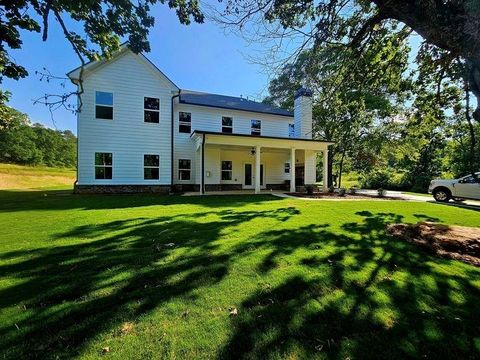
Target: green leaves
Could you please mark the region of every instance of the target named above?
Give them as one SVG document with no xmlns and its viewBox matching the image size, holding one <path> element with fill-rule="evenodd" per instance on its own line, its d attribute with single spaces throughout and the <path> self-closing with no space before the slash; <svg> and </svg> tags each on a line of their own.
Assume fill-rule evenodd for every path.
<svg viewBox="0 0 480 360">
<path fill-rule="evenodd" d="M 165 4 L 167 0 L 149 0 L 141 2 L 122 0 L 90 0 L 86 1 L 60 0 L 52 1 L 22 0 L 2 4 L 0 30 L 0 83 L 3 76 L 17 80 L 28 75 L 26 69 L 9 57 L 9 49 L 18 49 L 22 48 L 21 31 L 38 32 L 43 31 L 44 41 L 48 38 L 49 25 L 55 26 L 60 25 L 66 38 L 71 44 L 74 50 L 81 60 L 98 60 L 102 58 L 108 58 L 119 49 L 122 40 L 128 39 L 131 49 L 137 53 L 151 50 L 147 37 L 156 20 L 151 15 L 151 6 L 158 3 Z M 176 11 L 180 22 L 187 25 L 194 21 L 200 23 L 204 21 L 198 0 L 168 0 L 168 6 Z M 68 17 L 81 25 L 81 30 L 72 30 L 66 25 Z M 52 23 L 52 16 L 57 20 Z"/>
</svg>

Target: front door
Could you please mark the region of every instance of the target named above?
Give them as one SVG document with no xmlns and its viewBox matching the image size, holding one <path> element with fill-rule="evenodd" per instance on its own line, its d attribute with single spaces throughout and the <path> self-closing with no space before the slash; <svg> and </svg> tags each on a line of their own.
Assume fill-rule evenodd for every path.
<svg viewBox="0 0 480 360">
<path fill-rule="evenodd" d="M 244 163 L 243 182 L 243 188 L 246 189 L 253 189 L 255 186 L 255 181 L 253 164 L 251 163 Z M 264 166 L 262 163 L 260 166 L 260 183 L 261 187 L 264 187 L 264 179 L 265 175 L 264 172 Z"/>
</svg>

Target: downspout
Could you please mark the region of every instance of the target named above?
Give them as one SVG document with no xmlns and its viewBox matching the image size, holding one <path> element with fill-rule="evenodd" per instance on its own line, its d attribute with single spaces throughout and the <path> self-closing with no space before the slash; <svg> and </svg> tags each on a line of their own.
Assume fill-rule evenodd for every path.
<svg viewBox="0 0 480 360">
<path fill-rule="evenodd" d="M 201 164 L 201 172 L 202 170 L 201 177 L 202 179 L 201 184 L 202 188 L 201 189 L 201 194 L 205 194 L 205 175 L 204 162 L 205 158 L 204 154 L 205 144 L 205 133 L 203 133 L 202 138 L 202 152 L 201 157 L 202 155 Z"/>
<path fill-rule="evenodd" d="M 77 111 L 76 118 L 76 131 L 77 129 L 76 138 L 76 178 L 74 182 L 74 189 L 73 191 L 75 194 L 76 190 L 76 185 L 78 184 L 79 170 L 79 111 Z M 73 84 L 77 86 L 77 91 L 78 93 L 79 84 L 75 83 L 71 78 L 70 80 Z M 77 98 L 77 110 L 78 108 L 78 96 Z M 81 97 L 81 94 L 77 95 Z"/>
<path fill-rule="evenodd" d="M 181 94 L 181 90 L 179 89 L 177 94 L 173 96 L 172 95 L 171 102 L 171 190 L 173 193 L 174 181 L 174 99 L 180 96 Z"/>
</svg>

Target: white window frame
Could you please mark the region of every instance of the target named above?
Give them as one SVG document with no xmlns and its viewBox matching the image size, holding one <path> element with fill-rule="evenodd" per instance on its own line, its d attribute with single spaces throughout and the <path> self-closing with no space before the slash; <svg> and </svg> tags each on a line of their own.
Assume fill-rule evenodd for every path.
<svg viewBox="0 0 480 360">
<path fill-rule="evenodd" d="M 228 134 L 229 133 L 233 133 L 233 117 L 231 116 L 222 116 L 221 123 L 221 132 L 224 133 Z M 226 119 L 230 119 L 231 121 L 231 125 L 229 126 L 223 125 L 223 120 Z M 224 128 L 228 128 L 232 130 L 229 132 L 224 132 Z"/>
<path fill-rule="evenodd" d="M 192 178 L 191 175 L 192 160 L 188 158 L 180 158 L 182 159 L 178 159 L 178 169 L 177 176 L 179 181 L 191 181 Z M 189 179 L 181 179 L 180 172 L 182 171 L 188 171 L 189 173 Z M 180 165 L 181 161 L 189 161 L 190 168 L 181 168 Z"/>
<path fill-rule="evenodd" d="M 95 151 L 94 154 L 94 179 L 102 181 L 103 180 L 112 180 L 113 178 L 113 167 L 114 157 L 114 153 L 109 151 Z M 112 161 L 111 165 L 97 165 L 96 162 L 96 155 L 98 154 L 111 154 L 112 160 Z M 110 178 L 97 178 L 96 175 L 96 168 L 111 168 L 112 170 L 112 177 Z"/>
<path fill-rule="evenodd" d="M 144 96 L 143 99 L 143 108 L 144 118 L 143 122 L 147 124 L 151 124 L 158 125 L 160 122 L 160 112 L 161 102 L 159 97 L 149 96 Z M 158 110 L 150 109 L 145 108 L 145 98 L 158 99 L 159 106 L 158 104 Z M 158 122 L 149 122 L 145 121 L 145 113 L 146 111 L 151 112 L 157 112 L 158 114 Z"/>
<path fill-rule="evenodd" d="M 286 174 L 290 174 L 291 172 L 291 166 L 290 162 L 285 162 L 284 165 L 284 173 Z"/>
<path fill-rule="evenodd" d="M 160 154 L 144 153 L 143 156 L 143 177 L 144 181 L 159 181 L 160 179 Z M 158 169 L 158 178 L 156 179 L 146 179 L 145 176 L 145 169 L 148 168 Z M 158 166 L 155 166 L 145 165 L 145 156 L 158 156 Z"/>
<path fill-rule="evenodd" d="M 187 111 L 179 111 L 178 114 L 178 132 L 181 133 L 186 133 L 188 132 L 184 132 L 180 131 L 180 126 L 189 124 L 187 125 L 190 127 L 190 131 L 187 133 L 189 134 L 191 133 L 192 125 L 192 113 Z M 190 114 L 190 120 L 189 122 L 181 121 L 180 118 L 180 114 L 183 113 Z"/>
<path fill-rule="evenodd" d="M 221 160 L 220 169 L 221 167 L 221 175 L 220 180 L 223 181 L 232 181 L 233 179 L 233 161 L 231 160 Z M 231 164 L 231 169 L 229 170 L 224 170 L 223 167 L 223 163 L 225 162 L 230 162 Z M 230 173 L 230 179 L 223 179 L 223 175 L 224 171 L 226 173 Z"/>
<path fill-rule="evenodd" d="M 256 136 L 261 136 L 262 122 L 261 120 L 255 119 L 251 119 L 251 130 L 250 134 Z M 253 121 L 258 121 L 260 124 L 260 129 L 257 129 L 253 127 Z M 258 131 L 258 135 L 257 133 Z"/>
<path fill-rule="evenodd" d="M 94 100 L 95 106 L 94 111 L 95 115 L 95 119 L 98 120 L 113 121 L 115 118 L 114 110 L 115 106 L 115 95 L 113 91 L 107 90 L 100 90 L 96 89 L 95 91 L 94 89 Z M 97 101 L 96 96 L 97 92 L 110 93 L 112 94 L 112 105 L 101 104 L 97 104 Z M 97 115 L 96 108 L 97 106 L 110 107 L 112 108 L 112 119 L 98 118 Z"/>
</svg>

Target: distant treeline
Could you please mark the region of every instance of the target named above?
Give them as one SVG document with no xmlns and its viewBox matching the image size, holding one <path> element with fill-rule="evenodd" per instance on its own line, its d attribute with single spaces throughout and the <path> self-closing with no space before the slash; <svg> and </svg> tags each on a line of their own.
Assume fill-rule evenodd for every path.
<svg viewBox="0 0 480 360">
<path fill-rule="evenodd" d="M 0 107 L 0 162 L 6 162 L 27 165 L 44 165 L 54 167 L 76 167 L 76 146 L 77 140 L 75 135 L 70 131 L 60 131 L 47 128 L 40 124 L 32 124 L 27 115 L 22 113 L 17 110 L 4 105 Z"/>
</svg>

